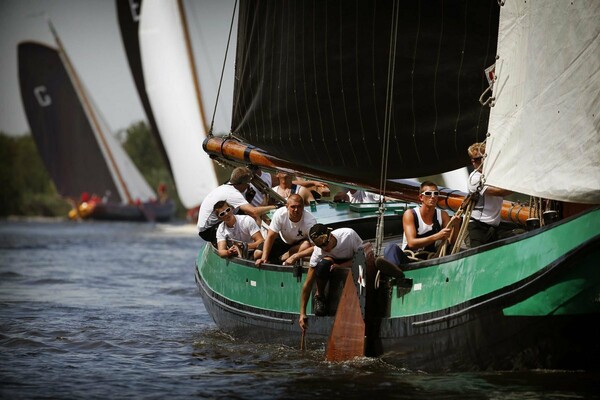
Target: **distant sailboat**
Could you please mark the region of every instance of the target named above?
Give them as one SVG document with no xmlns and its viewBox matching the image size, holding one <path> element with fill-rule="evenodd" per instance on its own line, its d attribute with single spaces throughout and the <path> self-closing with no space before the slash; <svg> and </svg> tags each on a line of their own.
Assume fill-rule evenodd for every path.
<svg viewBox="0 0 600 400">
<path fill-rule="evenodd" d="M 38 43 L 24 42 L 18 45 L 19 78 L 22 99 L 31 131 L 43 161 L 60 194 L 76 203 L 82 196 L 84 201 L 80 204 L 72 215 L 84 218 L 123 220 L 147 220 L 166 221 L 174 215 L 175 205 L 171 200 L 160 202 L 155 194 L 118 142 L 112 135 L 95 109 L 51 24 L 50 26 L 58 45 L 58 50 Z"/>
<path fill-rule="evenodd" d="M 142 67 L 138 35 L 138 31 L 141 8 L 141 1 L 123 0 L 116 0 L 116 7 L 121 36 L 133 78 L 143 107 L 152 131 L 153 136 L 165 163 L 173 176 L 169 159 L 160 135 L 148 97 L 146 90 Z"/>
<path fill-rule="evenodd" d="M 201 149 L 207 131 L 193 55 L 191 53 L 182 1 L 174 0 L 146 0 L 142 3 L 141 18 L 139 28 L 139 38 L 143 71 L 147 94 L 170 162 L 179 196 L 184 206 L 189 209 L 197 208 L 208 193 L 218 185 L 214 162 Z"/>
</svg>

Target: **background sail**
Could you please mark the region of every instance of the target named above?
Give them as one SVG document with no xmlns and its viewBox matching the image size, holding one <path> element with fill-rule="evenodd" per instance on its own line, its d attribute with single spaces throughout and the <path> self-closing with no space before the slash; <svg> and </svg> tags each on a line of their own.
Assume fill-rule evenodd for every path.
<svg viewBox="0 0 600 400">
<path fill-rule="evenodd" d="M 387 105 L 391 112 L 389 116 L 391 134 L 388 178 L 406 178 L 435 174 L 456 169 L 468 164 L 466 149 L 472 142 L 485 139 L 489 111 L 481 106 L 478 99 L 487 86 L 484 69 L 493 63 L 496 51 L 499 6 L 496 1 L 412 1 L 382 1 L 273 2 L 265 1 L 242 1 L 240 6 L 233 122 L 233 134 L 271 154 L 296 164 L 309 165 L 327 175 L 336 175 L 349 182 L 356 181 L 379 184 Z"/>
<path fill-rule="evenodd" d="M 116 6 L 120 30 L 123 43 L 133 78 L 153 135 L 158 148 L 165 163 L 168 167 L 172 174 L 170 163 L 155 120 L 146 91 L 142 67 L 138 34 L 138 30 L 142 0 L 116 0 Z"/>
<path fill-rule="evenodd" d="M 139 200 L 145 202 L 156 199 L 157 197 L 154 191 L 149 185 L 141 173 L 128 155 L 115 136 L 110 133 L 111 131 L 107 124 L 105 119 L 96 112 L 99 126 L 105 141 L 107 147 L 102 147 L 106 160 L 111 156 L 118 171 L 133 201 Z M 112 167 L 112 162 L 108 162 L 109 167 Z M 98 109 L 94 104 L 93 106 L 94 110 Z M 87 95 L 88 99 L 91 99 L 91 96 Z M 116 175 L 114 171 L 113 177 Z M 110 152 L 110 156 L 107 153 Z"/>
<path fill-rule="evenodd" d="M 184 206 L 189 209 L 198 206 L 207 194 L 218 185 L 212 160 L 202 151 L 202 143 L 206 133 L 204 121 L 200 113 L 200 101 L 196 95 L 195 86 L 185 41 L 181 18 L 176 0 L 143 0 L 139 36 L 144 75 L 146 82 L 146 88 L 166 150 L 169 156 L 179 196 Z"/>
<path fill-rule="evenodd" d="M 488 156 L 483 168 L 489 184 L 540 197 L 579 203 L 600 204 L 600 1 L 585 1 L 519 2 L 507 1 L 501 12 L 498 53 L 500 58 L 495 66 L 498 79 L 493 93 L 497 99 L 490 116 L 490 137 L 487 148 Z"/>
<path fill-rule="evenodd" d="M 58 191 L 62 196 L 78 199 L 83 191 L 102 195 L 109 189 L 120 202 L 118 191 L 74 88 L 56 50 L 38 43 L 26 42 L 18 45 L 19 77 L 21 96 L 29 125 L 40 155 Z"/>
<path fill-rule="evenodd" d="M 22 98 L 28 121 L 41 157 L 60 194 L 64 196 L 78 199 L 83 191 L 103 196 L 107 190 L 111 192 L 111 200 L 115 201 L 126 202 L 123 183 L 133 199 L 147 200 L 155 196 L 137 169 L 96 113 L 95 117 L 103 133 L 97 133 L 96 129 L 90 122 L 90 117 L 83 106 L 78 94 L 58 52 L 54 49 L 37 43 L 27 42 L 18 45 L 19 77 Z M 107 157 L 111 157 L 118 169 L 120 178 L 116 176 L 116 171 Z M 82 86 L 80 94 L 85 94 Z"/>
</svg>

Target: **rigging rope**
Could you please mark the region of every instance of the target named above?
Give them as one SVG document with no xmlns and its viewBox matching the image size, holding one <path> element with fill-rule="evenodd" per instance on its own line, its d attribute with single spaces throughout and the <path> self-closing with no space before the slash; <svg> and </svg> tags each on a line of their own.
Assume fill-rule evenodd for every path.
<svg viewBox="0 0 600 400">
<path fill-rule="evenodd" d="M 385 202 L 385 196 L 382 195 L 386 192 L 389 152 L 389 146 L 391 134 L 391 124 L 393 104 L 394 85 L 396 54 L 396 49 L 398 29 L 399 9 L 397 2 L 394 2 L 392 12 L 392 23 L 390 33 L 390 50 L 388 62 L 388 70 L 385 111 L 384 128 L 382 148 L 382 158 L 379 190 L 380 192 L 378 216 L 376 232 L 375 253 L 377 255 L 381 254 L 381 250 L 383 242 Z"/>
<path fill-rule="evenodd" d="M 215 117 L 219 99 L 221 89 L 223 80 L 224 74 L 227 58 L 233 28 L 233 24 L 235 19 L 235 15 L 237 7 L 237 0 L 235 0 L 231 21 L 225 53 L 219 84 L 213 112 L 210 126 L 208 134 L 209 137 L 213 136 L 213 132 Z"/>
<path fill-rule="evenodd" d="M 465 198 L 453 217 L 462 218 L 462 222 L 454 244 L 450 254 L 456 254 L 460 249 L 462 243 L 466 235 L 467 228 L 474 205 L 477 203 L 478 193 L 476 192 L 470 194 Z M 444 240 L 438 248 L 432 258 L 443 257 L 447 255 L 447 248 L 454 233 L 455 226 L 453 227 L 449 238 Z M 452 222 L 451 220 L 445 228 L 449 227 Z"/>
</svg>

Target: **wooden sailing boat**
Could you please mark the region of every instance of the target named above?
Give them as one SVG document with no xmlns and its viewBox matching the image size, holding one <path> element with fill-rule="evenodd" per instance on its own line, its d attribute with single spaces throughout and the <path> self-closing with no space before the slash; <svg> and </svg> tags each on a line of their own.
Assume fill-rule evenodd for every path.
<svg viewBox="0 0 600 400">
<path fill-rule="evenodd" d="M 203 106 L 198 77 L 192 52 L 183 3 L 176 0 L 163 1 L 145 0 L 142 4 L 139 31 L 139 38 L 145 86 L 161 137 L 168 155 L 178 193 L 183 205 L 188 209 L 197 209 L 206 195 L 218 185 L 214 162 L 205 154 L 198 152 L 208 131 L 205 121 Z"/>
<path fill-rule="evenodd" d="M 599 5 L 594 2 L 508 3 L 502 7 L 497 1 L 421 2 L 240 2 L 233 125 L 231 138 L 208 138 L 203 145 L 206 151 L 225 162 L 252 163 L 266 168 L 291 170 L 311 177 L 378 190 L 399 199 L 414 200 L 418 190 L 400 179 L 444 172 L 466 164 L 466 147 L 490 134 L 490 153 L 485 172 L 493 184 L 549 199 L 588 204 L 585 210 L 520 235 L 443 257 L 407 264 L 404 278 L 379 276 L 373 265 L 377 207 L 319 204 L 314 214 L 320 223 L 354 228 L 369 244 L 355 257 L 351 275 L 363 320 L 350 322 L 364 329 L 351 333 L 364 339 L 364 353 L 410 369 L 447 370 L 532 368 L 598 369 L 599 365 L 600 273 L 596 261 L 600 255 L 600 213 L 599 74 Z M 211 245 L 206 245 L 197 258 L 195 277 L 206 308 L 221 329 L 241 337 L 297 346 L 301 336 L 298 320 L 302 274 L 293 268 L 269 264 L 257 270 L 251 260 L 220 259 Z M 342 315 L 349 316 L 345 302 L 347 274 L 340 270 L 330 285 L 328 317 L 309 316 L 307 341 L 321 344 L 334 337 L 332 330 Z M 563 147 L 542 145 L 545 137 L 567 137 L 579 154 L 566 161 L 559 157 Z M 384 238 L 401 234 L 400 210 L 386 210 Z M 559 165 L 540 163 L 541 158 L 559 164 L 585 157 L 585 172 L 569 166 L 567 176 L 551 174 Z M 503 219 L 524 222 L 530 211 L 518 204 L 505 204 Z M 456 211 L 464 195 L 445 189 L 437 205 Z M 541 77 L 531 78 L 520 69 L 524 64 L 533 67 L 542 59 L 549 73 L 539 67 L 535 74 L 557 79 L 552 84 L 540 87 Z M 497 80 L 490 91 L 483 71 L 495 62 Z M 522 169 L 497 172 L 497 166 L 523 162 L 532 160 Z M 527 118 L 540 112 L 544 122 L 527 124 Z M 537 135 L 536 156 L 531 156 L 530 135 Z M 480 104 L 480 94 L 491 91 L 494 99 Z M 583 97 L 567 105 L 564 101 L 567 94 Z M 524 52 L 536 49 L 531 62 Z M 586 80 L 585 90 L 578 90 L 582 79 Z M 552 102 L 543 100 L 558 93 Z"/>
<path fill-rule="evenodd" d="M 43 161 L 60 194 L 76 203 L 82 195 L 89 197 L 77 205 L 71 217 L 117 220 L 166 221 L 173 216 L 176 207 L 172 201 L 158 202 L 155 194 L 117 141 L 111 134 L 95 109 L 64 49 L 56 32 L 50 23 L 51 30 L 57 42 L 58 50 L 41 44 L 30 42 L 21 43 L 18 48 L 20 88 L 23 102 L 30 128 Z"/>
</svg>

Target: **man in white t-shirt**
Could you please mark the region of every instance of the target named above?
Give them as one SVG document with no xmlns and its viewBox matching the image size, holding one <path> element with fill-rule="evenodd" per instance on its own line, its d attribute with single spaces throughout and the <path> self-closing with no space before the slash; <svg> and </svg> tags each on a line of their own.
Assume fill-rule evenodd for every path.
<svg viewBox="0 0 600 400">
<path fill-rule="evenodd" d="M 287 200 L 286 207 L 278 209 L 273 215 L 268 230 L 261 258 L 256 260 L 256 265 L 259 266 L 265 262 L 288 265 L 293 265 L 297 260 L 309 255 L 312 253 L 313 246 L 308 239 L 309 230 L 316 222 L 316 218 L 307 211 L 304 210 L 304 203 L 302 197 L 297 194 L 292 194 Z"/>
<path fill-rule="evenodd" d="M 247 189 L 252 178 L 252 173 L 248 168 L 242 167 L 237 167 L 232 172 L 229 182 L 214 189 L 210 192 L 202 202 L 199 210 L 197 226 L 200 237 L 208 242 L 214 242 L 216 238 L 216 233 L 217 225 L 221 222 L 214 212 L 214 205 L 219 201 L 225 200 L 232 208 L 235 215 L 240 209 L 247 215 L 257 218 L 268 211 L 276 208 L 276 206 L 265 206 L 255 207 L 249 204 L 242 194 Z"/>
<path fill-rule="evenodd" d="M 357 233 L 351 228 L 339 228 L 334 230 L 322 224 L 315 224 L 310 230 L 309 236 L 315 246 L 310 261 L 310 267 L 304 284 L 302 289 L 300 301 L 300 312 L 299 325 L 303 331 L 307 328 L 306 321 L 306 307 L 314 283 L 316 280 L 317 288 L 315 299 L 315 315 L 320 316 L 327 314 L 324 295 L 326 285 L 329 279 L 330 273 L 334 268 L 347 268 L 351 267 L 355 252 L 362 246 L 363 241 Z"/>
<path fill-rule="evenodd" d="M 483 158 L 485 154 L 485 143 L 474 143 L 469 147 L 467 151 L 472 163 L 474 170 L 469 176 L 468 185 L 469 193 L 478 193 L 478 199 L 472 211 L 468 227 L 470 247 L 476 247 L 496 240 L 511 234 L 512 229 L 504 229 L 500 226 L 503 201 L 503 197 L 512 193 L 508 190 L 482 184 L 482 178 Z"/>
<path fill-rule="evenodd" d="M 253 252 L 255 259 L 260 257 L 262 245 L 264 241 L 261 231 L 254 218 L 247 215 L 234 215 L 232 207 L 225 201 L 220 201 L 215 204 L 214 209 L 215 213 L 222 222 L 218 227 L 216 232 L 217 250 L 219 255 L 224 258 L 236 256 L 243 257 L 240 247 L 233 241 L 243 242 L 250 255 Z"/>
</svg>

